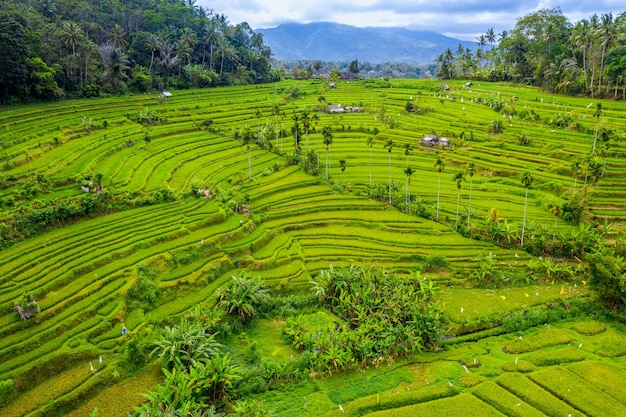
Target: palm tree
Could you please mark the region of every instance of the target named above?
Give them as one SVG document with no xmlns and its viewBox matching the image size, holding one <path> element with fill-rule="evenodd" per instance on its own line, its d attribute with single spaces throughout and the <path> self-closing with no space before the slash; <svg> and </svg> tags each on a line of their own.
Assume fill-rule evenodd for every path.
<svg viewBox="0 0 626 417">
<path fill-rule="evenodd" d="M 236 53 L 234 48 L 226 37 L 220 36 L 217 41 L 217 50 L 221 55 L 220 72 L 218 73 L 222 76 L 224 63 L 225 58 L 231 59 L 236 57 Z"/>
<path fill-rule="evenodd" d="M 525 220 L 526 216 L 527 200 L 529 187 L 532 185 L 533 179 L 532 174 L 528 171 L 522 175 L 521 180 L 522 183 L 526 189 L 525 195 L 523 215 L 522 231 L 521 236 L 521 248 L 524 244 L 524 237 L 526 222 Z"/>
<path fill-rule="evenodd" d="M 469 197 L 468 217 L 468 221 L 467 228 L 470 232 L 471 210 L 472 187 L 472 180 L 476 170 L 474 162 L 471 161 L 467 163 L 466 172 L 469 176 L 470 180 Z"/>
<path fill-rule="evenodd" d="M 440 157 L 442 156 L 438 155 L 436 160 L 434 166 L 438 170 L 439 174 L 438 183 L 437 197 L 436 206 L 436 221 L 439 221 L 439 211 L 440 189 L 440 184 L 441 174 L 445 168 L 445 161 Z"/>
<path fill-rule="evenodd" d="M 389 170 L 388 169 L 389 177 L 389 204 L 392 204 L 391 185 L 391 154 L 393 147 L 395 144 L 392 139 L 389 139 L 385 142 L 384 147 L 388 150 Z"/>
<path fill-rule="evenodd" d="M 327 125 L 322 128 L 323 141 L 326 147 L 326 180 L 330 179 L 329 178 L 330 173 L 329 158 L 329 147 L 333 142 L 333 133 L 331 125 Z"/>
<path fill-rule="evenodd" d="M 310 113 L 307 109 L 302 112 L 301 118 L 302 124 L 304 128 L 305 132 L 305 145 L 306 143 L 305 153 L 307 153 L 309 148 L 309 128 L 311 120 Z"/>
<path fill-rule="evenodd" d="M 291 129 L 294 136 L 294 151 L 297 155 L 299 152 L 299 137 L 300 127 L 299 123 L 300 119 L 300 115 L 299 115 L 295 113 L 292 115 L 292 119 L 294 122 L 294 124 Z"/>
<path fill-rule="evenodd" d="M 118 25 L 120 24 L 115 24 L 113 28 L 109 34 L 110 38 L 110 42 L 117 48 L 128 49 L 129 45 L 128 41 L 126 41 L 126 32 Z"/>
<path fill-rule="evenodd" d="M 405 150 L 406 161 L 406 165 L 408 168 L 408 159 L 410 152 L 413 148 L 413 146 L 409 143 L 405 143 L 403 146 Z"/>
<path fill-rule="evenodd" d="M 407 213 L 410 214 L 410 187 L 411 175 L 416 171 L 411 167 L 407 166 L 404 172 L 406 176 L 406 201 Z"/>
<path fill-rule="evenodd" d="M 617 29 L 612 13 L 606 13 L 601 16 L 600 32 L 599 35 L 602 42 L 602 49 L 600 65 L 600 73 L 598 79 L 598 90 L 601 90 L 602 84 L 603 69 L 604 65 L 605 53 L 615 42 L 617 37 Z M 608 91 L 608 81 L 607 83 L 607 93 Z"/>
<path fill-rule="evenodd" d="M 155 53 L 158 51 L 160 42 L 159 41 L 158 37 L 154 34 L 153 33 L 149 33 L 146 37 L 145 48 L 149 50 L 151 53 L 151 59 L 149 67 L 149 70 L 151 73 L 154 60 Z"/>
<path fill-rule="evenodd" d="M 576 189 L 577 183 L 577 179 L 578 173 L 581 168 L 581 164 L 580 161 L 573 161 L 571 165 L 570 166 L 571 172 L 574 177 L 574 189 Z"/>
<path fill-rule="evenodd" d="M 369 136 L 367 139 L 367 145 L 369 146 L 370 150 L 370 158 L 369 177 L 369 184 L 371 187 L 372 183 L 372 149 L 374 141 L 374 137 L 373 136 Z"/>
<path fill-rule="evenodd" d="M 458 192 L 457 198 L 456 219 L 456 231 L 458 231 L 459 215 L 460 199 L 461 183 L 466 180 L 465 179 L 465 172 L 463 171 L 459 171 L 454 175 L 452 179 L 456 184 Z"/>
<path fill-rule="evenodd" d="M 346 168 L 346 160 L 344 159 L 340 159 L 342 160 L 339 160 L 340 167 L 342 175 L 341 182 L 342 187 L 343 189 L 344 181 L 343 174 Z"/>
<path fill-rule="evenodd" d="M 76 55 L 76 46 L 80 45 L 86 38 L 83 32 L 83 30 L 80 24 L 73 21 L 64 21 L 61 28 L 60 37 L 64 44 L 72 47 L 72 55 Z"/>
<path fill-rule="evenodd" d="M 593 153 L 594 155 L 596 146 L 598 133 L 600 118 L 602 114 L 602 105 L 601 103 L 597 103 L 595 113 L 594 111 L 594 116 L 596 119 L 596 127 L 594 136 L 594 140 L 592 148 L 592 155 Z"/>
</svg>

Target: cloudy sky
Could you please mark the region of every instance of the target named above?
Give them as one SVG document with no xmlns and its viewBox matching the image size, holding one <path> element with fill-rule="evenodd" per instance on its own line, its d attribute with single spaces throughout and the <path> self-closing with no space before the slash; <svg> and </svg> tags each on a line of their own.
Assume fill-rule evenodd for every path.
<svg viewBox="0 0 626 417">
<path fill-rule="evenodd" d="M 398 26 L 418 30 L 432 30 L 455 38 L 474 41 L 479 34 L 484 33 L 486 29 L 493 28 L 496 33 L 514 28 L 517 19 L 538 9 L 559 7 L 571 22 L 589 18 L 591 15 L 612 12 L 614 16 L 626 10 L 626 2 L 622 0 L 222 0 L 218 2 L 214 0 L 197 0 L 197 4 L 220 14 L 225 14 L 232 24 L 246 22 L 254 29 L 274 27 L 281 23 L 290 22 L 304 23 L 326 21 L 341 23 L 362 27 L 367 26 Z"/>
</svg>

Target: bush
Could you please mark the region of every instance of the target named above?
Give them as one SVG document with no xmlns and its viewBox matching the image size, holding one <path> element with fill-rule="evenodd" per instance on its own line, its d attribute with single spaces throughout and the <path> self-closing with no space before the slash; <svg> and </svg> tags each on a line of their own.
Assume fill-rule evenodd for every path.
<svg viewBox="0 0 626 417">
<path fill-rule="evenodd" d="M 432 272 L 437 271 L 445 267 L 448 267 L 449 263 L 445 256 L 440 254 L 433 255 L 428 255 L 422 266 L 423 267 L 423 271 L 428 272 Z"/>
<path fill-rule="evenodd" d="M 0 396 L 11 392 L 13 391 L 15 384 L 13 379 L 6 379 L 8 380 L 4 380 L 0 381 Z"/>
</svg>

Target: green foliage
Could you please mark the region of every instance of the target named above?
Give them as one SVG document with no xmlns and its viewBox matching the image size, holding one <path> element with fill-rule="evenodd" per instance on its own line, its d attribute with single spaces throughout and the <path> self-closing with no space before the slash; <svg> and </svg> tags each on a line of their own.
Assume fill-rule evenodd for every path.
<svg viewBox="0 0 626 417">
<path fill-rule="evenodd" d="M 157 299 L 158 295 L 158 289 L 156 281 L 157 279 L 157 270 L 143 263 L 138 265 L 137 266 L 137 280 L 129 290 L 127 294 L 131 302 L 135 302 L 146 307 L 151 307 Z"/>
<path fill-rule="evenodd" d="M 626 303 L 626 276 L 625 271 L 614 256 L 607 255 L 596 253 L 598 254 L 586 254 L 585 259 L 589 265 L 590 275 L 589 286 L 594 292 L 598 300 L 604 305 L 611 309 L 621 309 Z"/>
<path fill-rule="evenodd" d="M 436 289 L 431 281 L 425 281 L 417 274 L 406 277 L 390 273 L 381 268 L 352 266 L 346 268 L 334 269 L 331 264 L 330 269 L 322 271 L 317 279 L 312 282 L 314 291 L 322 304 L 326 306 L 346 323 L 339 325 L 332 325 L 310 336 L 311 342 L 301 335 L 305 329 L 300 323 L 292 322 L 291 327 L 295 343 L 300 347 L 307 347 L 312 342 L 317 356 L 317 369 L 324 372 L 332 372 L 348 367 L 354 362 L 365 364 L 378 364 L 382 359 L 408 355 L 427 349 L 437 348 L 441 332 L 441 307 L 434 297 Z"/>
<path fill-rule="evenodd" d="M 434 272 L 449 266 L 449 263 L 445 256 L 441 254 L 434 254 L 432 255 L 428 255 L 424 261 L 422 265 L 423 271 L 428 272 Z"/>
<path fill-rule="evenodd" d="M 257 276 L 252 277 L 247 273 L 239 275 L 233 275 L 231 285 L 218 289 L 218 305 L 225 310 L 228 314 L 237 316 L 242 320 L 246 320 L 251 318 L 257 314 L 257 309 L 267 303 L 269 298 L 269 289 L 261 278 Z"/>
<path fill-rule="evenodd" d="M 10 393 L 13 391 L 15 384 L 13 379 L 8 379 L 0 381 L 0 396 L 4 395 L 5 394 Z"/>
</svg>

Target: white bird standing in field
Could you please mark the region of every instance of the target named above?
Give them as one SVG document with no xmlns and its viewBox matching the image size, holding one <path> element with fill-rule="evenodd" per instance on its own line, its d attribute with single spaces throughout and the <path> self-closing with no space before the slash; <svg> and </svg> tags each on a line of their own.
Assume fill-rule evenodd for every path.
<svg viewBox="0 0 626 417">
<path fill-rule="evenodd" d="M 92 372 L 94 372 L 94 368 L 91 362 L 89 362 L 90 366 L 91 373 Z"/>
<path fill-rule="evenodd" d="M 345 412 L 341 404 L 339 404 L 339 409 L 341 412 Z"/>
<path fill-rule="evenodd" d="M 103 361 L 102 356 L 99 356 L 99 365 L 102 365 Z"/>
</svg>

